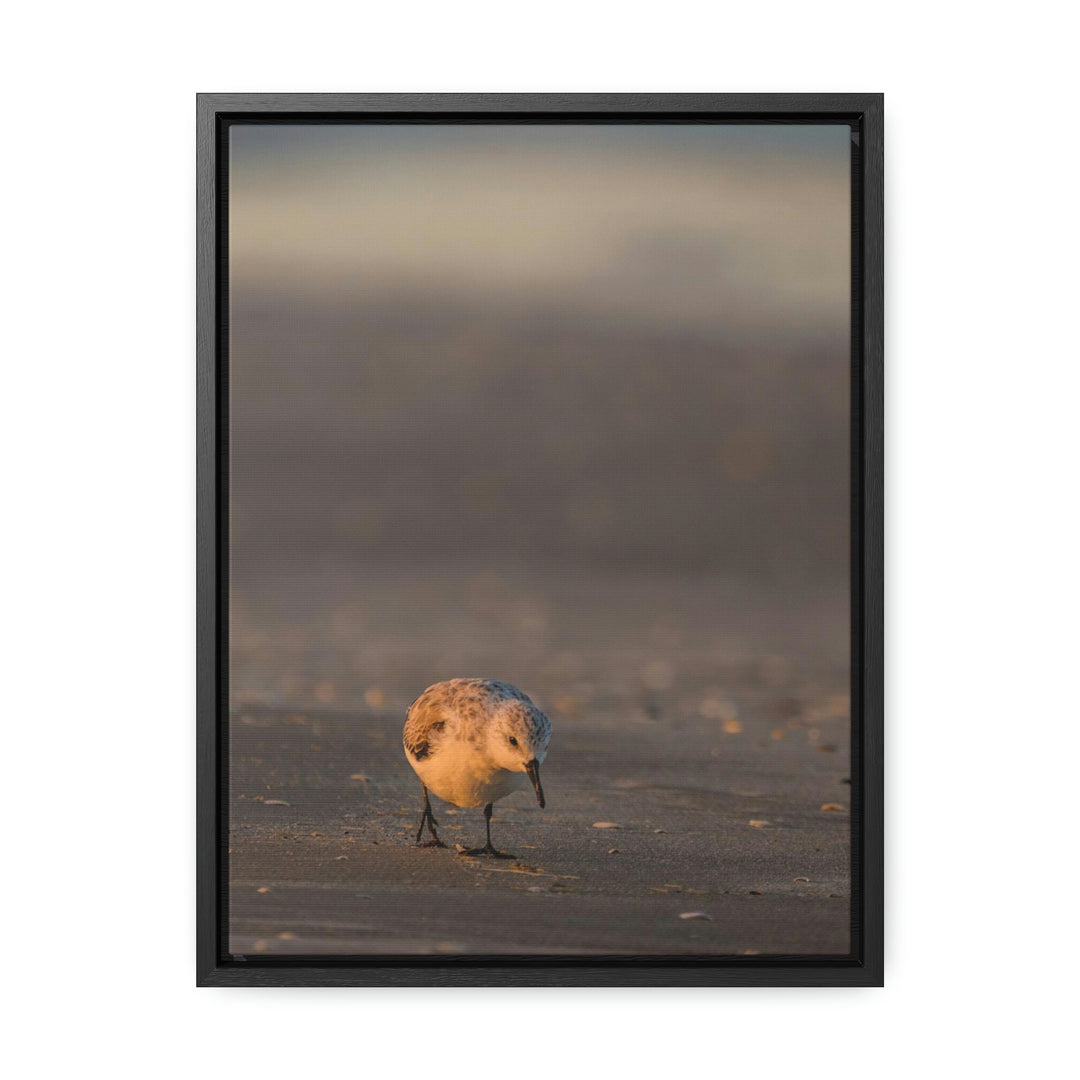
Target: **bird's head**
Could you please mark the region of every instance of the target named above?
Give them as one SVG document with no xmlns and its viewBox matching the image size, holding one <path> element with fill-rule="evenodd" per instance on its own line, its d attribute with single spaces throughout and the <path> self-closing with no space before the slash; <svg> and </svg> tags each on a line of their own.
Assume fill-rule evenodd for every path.
<svg viewBox="0 0 1080 1080">
<path fill-rule="evenodd" d="M 506 703 L 497 720 L 488 730 L 488 753 L 497 766 L 508 771 L 526 773 L 533 785 L 538 803 L 542 808 L 546 804 L 540 780 L 540 767 L 546 756 L 551 736 L 551 724 L 546 715 L 529 702 L 515 700 Z"/>
</svg>

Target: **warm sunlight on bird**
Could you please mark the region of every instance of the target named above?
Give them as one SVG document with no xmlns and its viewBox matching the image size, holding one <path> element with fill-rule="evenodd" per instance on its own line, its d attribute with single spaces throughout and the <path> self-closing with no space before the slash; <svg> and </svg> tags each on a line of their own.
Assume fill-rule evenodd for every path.
<svg viewBox="0 0 1080 1080">
<path fill-rule="evenodd" d="M 421 782 L 424 802 L 416 843 L 420 845 L 425 823 L 432 837 L 421 846 L 444 847 L 435 830 L 437 823 L 430 807 L 429 792 L 458 807 L 484 807 L 486 846 L 464 850 L 460 854 L 509 857 L 492 846 L 490 827 L 493 803 L 518 789 L 533 786 L 539 807 L 546 806 L 539 770 L 548 750 L 552 730 L 550 721 L 522 691 L 506 683 L 487 679 L 452 679 L 429 687 L 410 707 L 403 732 L 405 754 Z"/>
</svg>

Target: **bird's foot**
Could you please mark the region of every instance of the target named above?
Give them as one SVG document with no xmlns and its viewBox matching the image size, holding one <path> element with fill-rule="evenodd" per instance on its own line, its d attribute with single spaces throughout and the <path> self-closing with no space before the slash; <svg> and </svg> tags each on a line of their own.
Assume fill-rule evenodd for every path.
<svg viewBox="0 0 1080 1080">
<path fill-rule="evenodd" d="M 484 847 L 458 850 L 458 855 L 468 857 L 478 857 L 483 856 L 491 858 L 508 859 L 514 859 L 518 857 L 514 854 L 501 852 L 495 849 L 492 845 L 489 844 Z"/>
<path fill-rule="evenodd" d="M 416 842 L 417 846 L 429 847 L 434 846 L 443 847 L 447 846 L 440 842 L 435 831 L 438 826 L 438 822 L 434 818 L 429 807 L 425 807 L 416 836 Z M 426 824 L 432 840 L 426 843 L 420 843 L 424 830 Z"/>
</svg>

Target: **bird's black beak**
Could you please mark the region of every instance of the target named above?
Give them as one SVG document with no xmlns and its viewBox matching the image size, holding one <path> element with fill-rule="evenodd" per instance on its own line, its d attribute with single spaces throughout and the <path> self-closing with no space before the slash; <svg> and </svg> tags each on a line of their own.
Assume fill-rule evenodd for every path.
<svg viewBox="0 0 1080 1080">
<path fill-rule="evenodd" d="M 545 799 L 540 779 L 539 770 L 539 762 L 534 759 L 526 763 L 525 770 L 535 789 L 538 804 L 541 808 L 545 808 Z"/>
</svg>

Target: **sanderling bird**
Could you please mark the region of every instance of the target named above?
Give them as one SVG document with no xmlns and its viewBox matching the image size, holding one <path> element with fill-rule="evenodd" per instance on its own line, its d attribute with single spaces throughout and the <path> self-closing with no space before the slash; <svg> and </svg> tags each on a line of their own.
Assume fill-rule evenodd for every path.
<svg viewBox="0 0 1080 1080">
<path fill-rule="evenodd" d="M 459 854 L 509 857 L 492 846 L 490 828 L 493 803 L 531 782 L 541 809 L 546 805 L 539 772 L 551 738 L 551 722 L 522 691 L 506 683 L 482 678 L 461 678 L 430 685 L 410 706 L 402 735 L 406 757 L 422 783 L 423 809 L 416 840 L 419 846 L 426 822 L 432 838 L 420 846 L 444 847 L 437 834 L 429 799 L 429 790 L 443 800 L 459 807 L 483 807 L 487 836 L 485 847 L 461 850 Z"/>
</svg>

